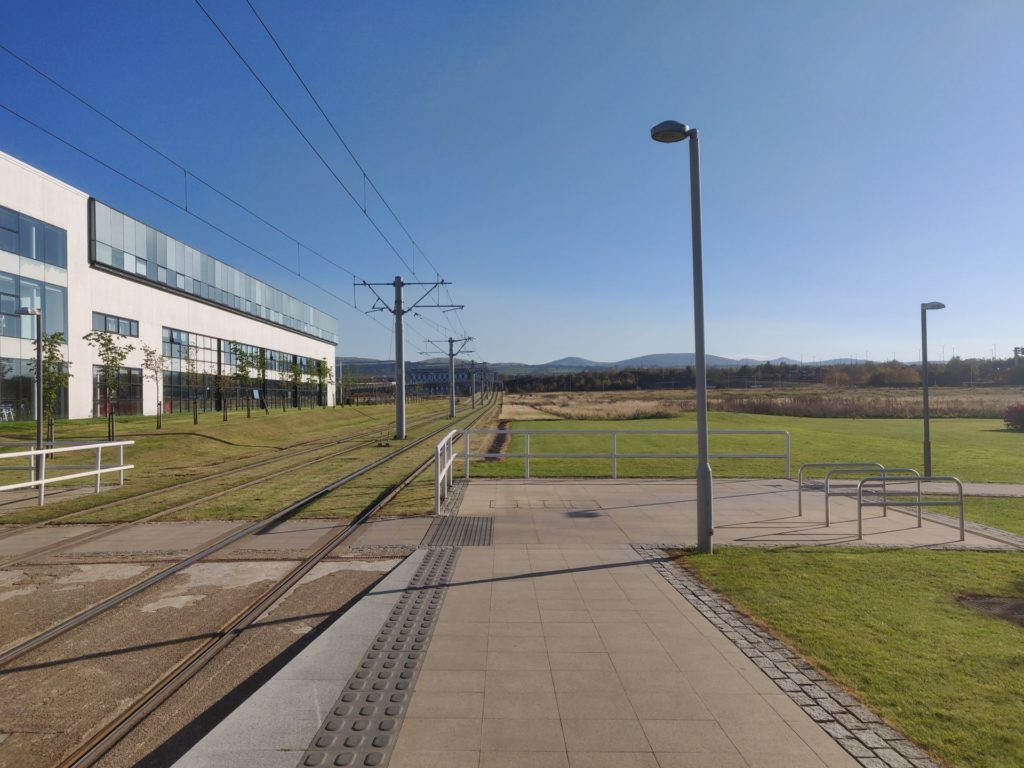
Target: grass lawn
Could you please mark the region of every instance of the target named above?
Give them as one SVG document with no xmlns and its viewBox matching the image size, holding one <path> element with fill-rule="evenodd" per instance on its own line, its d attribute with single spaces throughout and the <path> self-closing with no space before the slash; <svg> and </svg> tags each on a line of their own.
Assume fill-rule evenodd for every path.
<svg viewBox="0 0 1024 768">
<path fill-rule="evenodd" d="M 288 459 L 289 448 L 314 440 L 330 441 L 369 429 L 380 430 L 382 438 L 393 435 L 394 406 L 347 407 L 263 412 L 254 410 L 251 419 L 242 412 L 231 412 L 227 421 L 223 421 L 220 413 L 201 414 L 199 425 L 193 425 L 190 413 L 165 416 L 163 429 L 155 430 L 155 417 L 125 417 L 117 420 L 116 438 L 136 441 L 125 449 L 125 459 L 136 467 L 126 473 L 124 487 L 108 487 L 99 495 L 89 494 L 62 501 L 49 501 L 44 508 L 34 507 L 2 514 L 0 523 L 27 523 L 81 510 L 153 489 L 168 489 L 160 504 L 168 506 L 266 473 Z M 59 421 L 56 426 L 56 439 L 106 439 L 105 420 Z M 0 446 L 3 440 L 34 440 L 34 423 L 0 423 Z M 153 510 L 151 498 L 105 514 L 96 520 L 111 521 L 134 518 Z M 446 403 L 423 401 L 410 403 L 407 412 L 410 420 L 446 414 Z M 236 467 L 240 468 L 224 479 L 192 488 L 177 488 L 180 483 Z M 242 503 L 238 509 L 227 510 L 230 515 L 247 517 L 256 514 Z M 325 484 L 324 466 L 310 472 L 312 483 Z M 304 473 L 296 471 L 295 476 L 283 478 L 281 485 L 291 489 Z M 253 501 L 261 501 L 265 488 L 248 492 Z M 270 491 L 267 503 L 277 503 L 279 494 Z M 268 463 L 246 469 L 245 465 L 261 459 Z M 199 514 L 217 514 L 216 505 Z M 83 454 L 76 454 L 74 463 L 84 463 Z M 104 455 L 105 463 L 116 459 L 116 454 Z M 9 483 L 22 475 L 11 471 Z"/>
<path fill-rule="evenodd" d="M 791 435 L 793 477 L 801 464 L 829 462 L 879 462 L 888 467 L 921 467 L 922 423 L 913 419 L 856 419 L 788 417 L 716 412 L 709 413 L 710 429 L 787 430 Z M 998 419 L 936 419 L 932 421 L 933 473 L 954 475 L 967 482 L 1021 482 L 1024 477 L 1024 434 L 1007 431 Z M 602 420 L 520 421 L 510 423 L 514 430 L 592 430 L 693 429 L 696 425 L 693 413 L 670 418 L 616 421 Z M 610 476 L 609 459 L 531 459 L 531 476 Z M 530 452 L 607 452 L 610 448 L 609 436 L 532 436 Z M 784 476 L 785 469 L 783 460 L 712 459 L 712 466 L 716 477 Z M 619 437 L 619 452 L 696 452 L 693 436 L 637 436 Z M 619 476 L 693 476 L 694 461 L 680 460 L 620 460 Z M 711 453 L 782 452 L 782 438 L 710 435 Z M 497 462 L 476 462 L 472 471 L 475 476 L 523 477 L 522 459 L 509 459 Z M 508 449 L 510 453 L 523 451 L 522 436 L 513 439 Z"/>
<path fill-rule="evenodd" d="M 1024 498 L 995 498 L 967 497 L 965 501 L 965 519 L 983 524 L 1024 536 Z M 937 507 L 930 510 L 934 512 L 949 515 L 955 517 L 958 513 L 958 509 L 954 507 Z"/>
<path fill-rule="evenodd" d="M 1024 554 L 911 550 L 859 550 L 722 548 L 713 556 L 686 554 L 682 558 L 710 584 L 772 630 L 914 740 L 954 766 L 1019 768 L 1024 762 L 1024 628 L 960 605 L 955 598 L 961 595 L 994 595 L 1024 598 Z"/>
</svg>

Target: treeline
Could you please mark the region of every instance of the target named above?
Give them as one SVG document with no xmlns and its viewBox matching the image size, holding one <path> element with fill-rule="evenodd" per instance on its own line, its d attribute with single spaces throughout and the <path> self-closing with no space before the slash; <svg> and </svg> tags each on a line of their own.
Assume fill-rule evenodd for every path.
<svg viewBox="0 0 1024 768">
<path fill-rule="evenodd" d="M 824 366 L 763 363 L 756 366 L 747 365 L 731 368 L 708 368 L 707 376 L 709 386 L 719 388 L 756 388 L 822 384 L 838 386 L 895 387 L 913 387 L 922 385 L 921 365 L 909 365 L 893 361 L 882 363 L 873 362 Z M 563 391 L 604 391 L 650 389 L 678 389 L 693 388 L 695 379 L 693 367 L 679 368 L 617 369 L 587 370 L 573 373 L 505 375 L 501 378 L 508 393 L 537 393 Z M 1015 365 L 1015 360 L 970 359 L 965 360 L 955 357 L 944 363 L 929 362 L 930 385 L 955 387 L 1024 384 L 1024 364 Z"/>
</svg>

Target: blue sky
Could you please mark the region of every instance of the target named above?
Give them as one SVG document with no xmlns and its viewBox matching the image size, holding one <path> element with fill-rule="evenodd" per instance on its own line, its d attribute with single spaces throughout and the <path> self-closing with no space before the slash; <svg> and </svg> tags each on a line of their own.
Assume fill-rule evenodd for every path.
<svg viewBox="0 0 1024 768">
<path fill-rule="evenodd" d="M 930 357 L 1008 355 L 1024 342 L 1024 130 L 1024 4 L 1006 0 L 862 2 L 461 2 L 355 3 L 252 0 L 420 249 L 419 253 L 370 192 L 367 208 L 408 264 L 403 264 L 273 105 L 193 2 L 83 3 L 41 1 L 7 5 L 0 40 L 173 157 L 340 266 L 328 265 L 192 184 L 188 199 L 197 212 L 303 273 L 299 279 L 0 110 L 0 148 L 339 317 L 342 355 L 392 357 L 391 315 L 364 315 L 374 297 L 352 281 L 433 280 L 435 267 L 465 311 L 409 317 L 407 359 L 417 359 L 427 340 L 471 333 L 477 359 L 537 363 L 572 354 L 602 361 L 693 348 L 686 146 L 652 143 L 649 127 L 671 117 L 700 128 L 702 153 L 707 349 L 718 356 L 919 359 L 919 303 L 942 300 L 948 309 L 929 315 Z M 177 200 L 184 200 L 183 175 L 0 52 L 0 101 Z M 242 0 L 203 1 L 350 188 L 362 198 L 363 176 L 338 144 Z"/>
</svg>

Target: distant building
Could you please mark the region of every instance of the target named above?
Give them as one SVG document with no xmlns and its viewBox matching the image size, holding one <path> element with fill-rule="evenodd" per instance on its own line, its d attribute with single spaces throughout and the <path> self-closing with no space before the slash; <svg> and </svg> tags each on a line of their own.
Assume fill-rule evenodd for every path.
<svg viewBox="0 0 1024 768">
<path fill-rule="evenodd" d="M 267 405 L 334 402 L 333 386 L 321 387 L 304 375 L 297 387 L 292 380 L 293 364 L 307 369 L 319 361 L 332 365 L 338 329 L 336 318 L 171 237 L 4 153 L 0 155 L 0 404 L 2 418 L 32 419 L 35 413 L 33 378 L 35 317 L 17 314 L 20 308 L 41 308 L 46 333 L 61 331 L 68 342 L 64 348 L 72 376 L 61 403 L 62 414 L 74 418 L 104 415 L 108 407 L 100 382 L 98 353 L 82 339 L 91 330 L 110 331 L 134 347 L 120 372 L 116 410 L 120 414 L 156 414 L 156 384 L 143 378 L 143 344 L 160 351 L 166 359 L 161 402 L 165 413 L 189 409 L 193 393 L 204 410 L 222 406 L 215 377 L 235 373 L 235 351 L 250 353 L 255 361 L 252 386 Z M 223 396 L 228 409 L 244 403 L 245 395 L 232 383 Z M 194 359 L 198 385 L 190 386 L 187 359 Z"/>
</svg>

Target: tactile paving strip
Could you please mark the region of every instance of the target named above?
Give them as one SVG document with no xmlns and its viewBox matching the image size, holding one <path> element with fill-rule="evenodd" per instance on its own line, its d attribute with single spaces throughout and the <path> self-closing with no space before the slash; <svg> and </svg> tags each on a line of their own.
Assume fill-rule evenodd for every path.
<svg viewBox="0 0 1024 768">
<path fill-rule="evenodd" d="M 457 548 L 434 548 L 429 550 L 395 606 L 298 764 L 302 768 L 313 768 L 330 766 L 379 768 L 387 765 L 422 664 L 459 552 Z"/>
<path fill-rule="evenodd" d="M 493 517 L 453 517 L 449 516 L 437 518 L 433 521 L 425 539 L 425 547 L 492 546 Z"/>
</svg>

